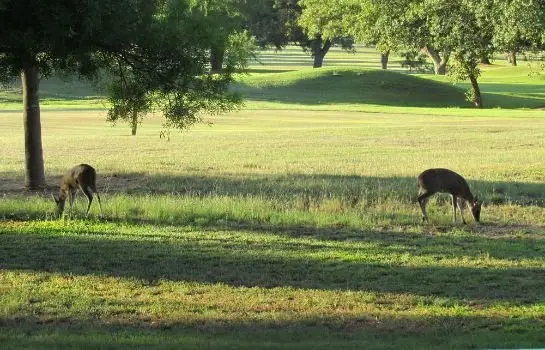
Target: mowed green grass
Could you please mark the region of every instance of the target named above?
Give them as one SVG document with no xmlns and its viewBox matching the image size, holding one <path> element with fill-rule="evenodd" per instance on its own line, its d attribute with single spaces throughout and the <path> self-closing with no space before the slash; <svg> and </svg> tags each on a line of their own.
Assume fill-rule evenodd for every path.
<svg viewBox="0 0 545 350">
<path fill-rule="evenodd" d="M 99 112 L 44 112 L 43 117 L 45 157 L 49 184 L 52 192 L 62 170 L 79 162 L 90 162 L 98 169 L 105 219 L 97 220 L 98 207 L 92 207 L 91 220 L 83 220 L 84 200 L 80 200 L 72 219 L 54 220 L 52 200 L 45 194 L 21 194 L 22 143 L 19 114 L 2 114 L 2 128 L 15 131 L 3 139 L 1 223 L 2 341 L 9 347 L 36 347 L 167 346 L 252 348 L 257 346 L 315 348 L 344 347 L 418 347 L 529 346 L 543 343 L 544 293 L 543 269 L 545 262 L 542 154 L 545 126 L 538 114 L 526 117 L 430 116 L 344 112 L 251 111 L 242 112 L 215 119 L 212 127 L 203 125 L 167 141 L 159 139 L 160 119 L 147 122 L 134 139 L 125 127 L 110 128 Z M 465 174 L 476 193 L 489 202 L 483 212 L 483 225 L 452 225 L 447 196 L 430 203 L 431 225 L 420 225 L 414 177 L 426 167 L 448 166 Z"/>
<path fill-rule="evenodd" d="M 43 140 L 48 190 L 42 193 L 24 193 L 23 134 L 20 112 L 0 112 L 0 144 L 0 340 L 3 348 L 295 348 L 310 349 L 355 348 L 494 348 L 536 347 L 545 345 L 545 184 L 545 122 L 539 109 L 522 107 L 527 100 L 539 105 L 538 96 L 513 95 L 507 107 L 477 110 L 456 104 L 448 92 L 458 88 L 439 83 L 429 92 L 422 77 L 381 75 L 363 68 L 345 69 L 340 66 L 324 72 L 253 73 L 239 84 L 250 98 L 244 110 L 219 117 L 205 117 L 205 122 L 185 133 L 171 132 L 170 140 L 160 139 L 161 119 L 155 116 L 145 121 L 134 138 L 126 125 L 110 126 L 101 110 L 49 110 L 42 113 Z M 469 225 L 453 224 L 447 195 L 436 196 L 429 204 L 430 224 L 421 224 L 416 197 L 416 175 L 428 167 L 449 167 L 466 176 L 474 192 L 486 202 L 479 226 L 465 212 Z M 80 195 L 71 216 L 55 218 L 52 198 L 62 172 L 81 161 L 97 167 L 104 217 L 99 219 L 98 205 L 92 204 L 90 219 L 84 219 L 85 201 Z M 374 97 L 362 102 L 353 99 L 355 87 L 377 79 L 411 85 L 409 90 L 388 83 L 383 90 L 361 89 Z M 516 71 L 524 91 L 539 94 L 540 86 Z M 385 103 L 397 94 L 400 101 L 410 101 L 405 94 L 412 93 L 412 105 Z M 312 103 L 311 93 L 322 91 L 325 103 Z"/>
<path fill-rule="evenodd" d="M 464 91 L 470 87 L 464 82 L 454 82 L 448 77 L 429 74 L 395 74 L 407 73 L 409 69 L 401 67 L 402 58 L 395 54 L 391 54 L 388 71 L 380 71 L 380 56 L 374 48 L 358 47 L 355 52 L 348 52 L 336 47 L 331 49 L 324 62 L 324 69 L 312 70 L 312 58 L 298 47 L 290 46 L 282 51 L 266 50 L 259 51 L 254 61 L 249 64 L 249 74 L 238 77 L 234 89 L 242 93 L 249 108 L 266 109 L 291 109 L 348 110 L 373 112 L 378 111 L 406 110 L 415 107 L 420 108 L 419 113 L 426 113 L 422 107 L 472 107 L 464 98 Z M 529 108 L 544 107 L 545 89 L 545 74 L 540 71 L 538 62 L 519 60 L 519 67 L 511 67 L 498 56 L 493 65 L 481 67 L 483 74 L 479 79 L 485 106 L 489 108 Z M 45 110 L 69 109 L 76 110 L 101 110 L 107 108 L 104 98 L 105 92 L 98 82 L 91 83 L 79 81 L 69 77 L 51 77 L 40 82 L 41 107 Z M 21 97 L 20 84 L 15 82 L 9 88 L 0 90 L 0 110 L 21 110 Z M 426 112 L 433 114 L 434 110 Z"/>
</svg>

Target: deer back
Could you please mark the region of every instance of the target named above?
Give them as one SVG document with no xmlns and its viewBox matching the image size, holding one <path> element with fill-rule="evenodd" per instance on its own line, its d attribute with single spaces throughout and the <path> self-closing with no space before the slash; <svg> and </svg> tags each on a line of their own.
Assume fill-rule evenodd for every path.
<svg viewBox="0 0 545 350">
<path fill-rule="evenodd" d="M 421 192 L 436 193 L 448 193 L 465 199 L 471 201 L 473 200 L 473 196 L 466 181 L 462 176 L 451 170 L 440 168 L 433 169 L 429 169 L 425 171 L 418 176 L 418 184 Z"/>
<path fill-rule="evenodd" d="M 77 189 L 80 184 L 83 188 L 89 186 L 92 190 L 96 190 L 96 173 L 95 169 L 91 166 L 87 164 L 80 164 L 70 169 L 62 178 L 60 186 L 61 192 L 65 192 L 71 190 Z"/>
</svg>

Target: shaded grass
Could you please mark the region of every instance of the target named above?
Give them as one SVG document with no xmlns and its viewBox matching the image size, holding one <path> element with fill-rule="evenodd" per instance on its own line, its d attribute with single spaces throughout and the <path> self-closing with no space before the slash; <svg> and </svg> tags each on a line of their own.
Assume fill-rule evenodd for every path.
<svg viewBox="0 0 545 350">
<path fill-rule="evenodd" d="M 253 349 L 257 348 L 274 349 L 294 348 L 303 349 L 358 348 L 363 347 L 377 349 L 406 348 L 432 349 L 451 348 L 472 348 L 489 346 L 497 348 L 506 347 L 512 348 L 527 347 L 542 343 L 544 339 L 537 329 L 541 324 L 535 324 L 526 319 L 514 319 L 507 322 L 492 318 L 446 317 L 429 317 L 425 320 L 416 320 L 408 318 L 377 318 L 364 315 L 346 319 L 347 330 L 337 325 L 333 327 L 329 326 L 328 320 L 323 318 L 310 318 L 299 321 L 254 322 L 250 323 L 240 322 L 213 321 L 193 323 L 187 322 L 174 325 L 156 324 L 152 326 L 102 325 L 95 321 L 67 320 L 61 329 L 58 325 L 43 325 L 38 332 L 32 323 L 24 325 L 17 321 L 4 321 L 5 329 L 13 334 L 14 342 L 3 343 L 6 349 L 35 348 L 47 349 L 74 348 L 102 349 L 106 347 L 125 349 L 143 348 L 178 349 L 182 346 L 188 348 Z M 407 331 L 401 335 L 393 334 L 390 329 L 399 329 L 402 323 L 407 324 Z M 475 330 L 466 324 L 475 324 Z M 39 319 L 35 324 L 44 324 Z M 467 337 L 468 333 L 475 337 Z"/>
<path fill-rule="evenodd" d="M 241 229 L 232 226 L 224 230 L 195 224 L 187 226 L 167 226 L 74 220 L 30 222 L 6 221 L 0 223 L 0 290 L 3 294 L 0 321 L 0 334 L 6 347 L 36 347 L 81 346 L 85 348 L 140 346 L 206 346 L 226 348 L 251 346 L 312 348 L 343 347 L 365 344 L 372 349 L 392 346 L 423 347 L 535 345 L 542 341 L 543 313 L 543 237 L 487 237 L 474 230 L 465 231 L 455 230 L 433 235 L 415 233 L 361 230 L 348 233 L 312 229 L 304 231 L 273 229 L 266 231 Z M 533 255 L 527 255 L 529 246 L 533 248 Z"/>
<path fill-rule="evenodd" d="M 3 242 L 0 268 L 8 270 L 56 273 L 80 276 L 88 275 L 120 277 L 148 281 L 164 280 L 214 285 L 221 284 L 236 287 L 282 288 L 291 287 L 300 289 L 356 291 L 418 295 L 424 297 L 443 297 L 479 305 L 529 304 L 545 302 L 544 282 L 539 276 L 543 273 L 545 244 L 542 238 L 483 237 L 476 231 L 453 231 L 435 236 L 383 231 L 371 232 L 365 230 L 337 236 L 334 231 L 306 229 L 304 233 L 288 229 L 280 236 L 275 229 L 263 232 L 229 227 L 226 231 L 220 228 L 204 229 L 197 223 L 187 227 L 163 227 L 144 225 L 88 224 L 76 222 L 23 225 L 17 222 L 8 222 L 0 228 Z"/>
</svg>

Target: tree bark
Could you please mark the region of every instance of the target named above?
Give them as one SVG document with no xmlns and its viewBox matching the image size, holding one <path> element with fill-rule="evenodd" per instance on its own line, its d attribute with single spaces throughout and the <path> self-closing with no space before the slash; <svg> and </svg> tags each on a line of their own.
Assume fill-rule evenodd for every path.
<svg viewBox="0 0 545 350">
<path fill-rule="evenodd" d="M 325 55 L 321 50 L 317 50 L 317 52 L 315 52 L 314 57 L 313 68 L 320 68 L 323 66 L 323 62 Z"/>
<path fill-rule="evenodd" d="M 434 71 L 436 75 L 445 75 L 446 73 L 446 66 L 448 62 L 449 58 L 449 54 L 444 54 L 442 58 L 439 55 L 436 50 L 430 47 L 424 47 L 425 51 L 432 60 L 434 64 Z"/>
<path fill-rule="evenodd" d="M 221 47 L 212 47 L 211 50 L 210 62 L 211 66 L 211 70 L 212 72 L 217 73 L 221 72 L 225 55 L 225 48 Z"/>
<path fill-rule="evenodd" d="M 136 109 L 133 109 L 131 119 L 131 135 L 134 136 L 135 136 L 137 132 L 138 122 L 138 115 Z"/>
<path fill-rule="evenodd" d="M 509 61 L 512 65 L 513 66 L 517 66 L 517 61 L 516 52 L 512 51 L 513 52 L 509 52 L 508 54 L 510 58 Z"/>
<path fill-rule="evenodd" d="M 22 86 L 23 90 L 23 109 L 25 144 L 25 167 L 26 171 L 25 186 L 28 190 L 39 190 L 45 187 L 45 179 L 42 144 L 39 98 L 39 87 L 40 79 L 38 69 L 35 65 L 29 64 L 24 67 L 21 73 Z"/>
<path fill-rule="evenodd" d="M 387 69 L 388 64 L 389 60 L 390 49 L 386 51 L 381 53 L 381 65 L 382 69 Z"/>
<path fill-rule="evenodd" d="M 325 56 L 331 47 L 332 43 L 329 39 L 324 42 L 323 42 L 321 38 L 320 35 L 315 41 L 313 45 L 313 55 L 314 57 L 313 68 L 321 68 L 323 65 L 323 61 Z M 323 43 L 323 47 L 322 45 L 322 41 Z"/>
<path fill-rule="evenodd" d="M 471 75 L 469 77 L 473 91 L 474 95 L 474 99 L 473 101 L 474 105 L 478 108 L 483 108 L 482 98 L 480 90 L 477 79 L 475 76 Z"/>
</svg>

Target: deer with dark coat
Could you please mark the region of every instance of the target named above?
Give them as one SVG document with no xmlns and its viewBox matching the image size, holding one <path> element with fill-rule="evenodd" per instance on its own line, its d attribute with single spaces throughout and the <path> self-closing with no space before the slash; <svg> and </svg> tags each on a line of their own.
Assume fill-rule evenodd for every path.
<svg viewBox="0 0 545 350">
<path fill-rule="evenodd" d="M 86 215 L 87 217 L 93 198 L 93 194 L 96 194 L 99 204 L 101 216 L 102 216 L 102 211 L 100 197 L 96 187 L 96 171 L 91 165 L 85 164 L 80 164 L 67 171 L 61 179 L 60 185 L 59 196 L 52 196 L 55 200 L 59 214 L 62 214 L 64 210 L 66 198 L 68 197 L 71 210 L 77 190 L 79 189 L 84 193 L 88 200 Z"/>
<path fill-rule="evenodd" d="M 465 179 L 460 175 L 448 169 L 438 168 L 426 170 L 419 175 L 417 179 L 419 190 L 418 202 L 422 211 L 422 221 L 428 221 L 426 210 L 426 206 L 430 196 L 436 193 L 448 193 L 452 195 L 453 217 L 453 222 L 456 223 L 456 207 L 458 206 L 463 223 L 466 224 L 463 214 L 464 205 L 468 205 L 476 222 L 480 221 L 481 203 L 477 198 L 473 196 Z"/>
</svg>

